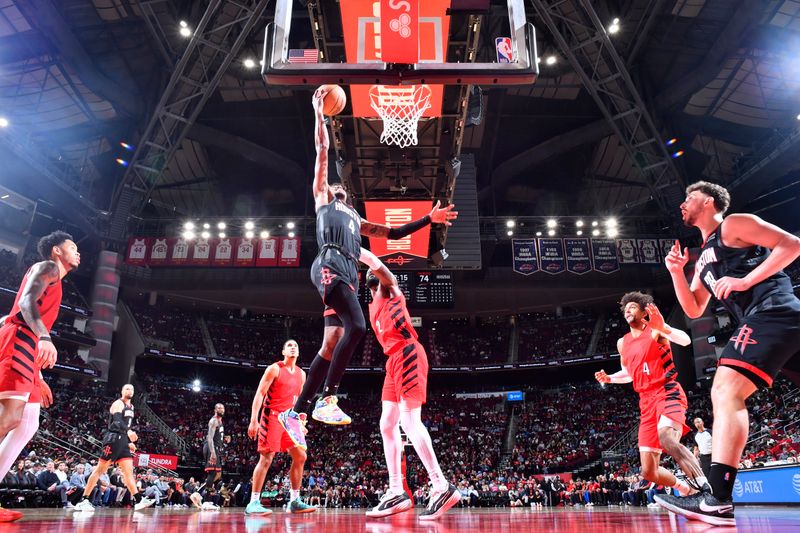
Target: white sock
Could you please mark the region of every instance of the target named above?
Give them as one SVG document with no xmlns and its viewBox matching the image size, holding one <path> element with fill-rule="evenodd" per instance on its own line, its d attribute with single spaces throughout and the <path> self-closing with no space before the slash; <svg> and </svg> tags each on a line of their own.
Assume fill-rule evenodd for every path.
<svg viewBox="0 0 800 533">
<path fill-rule="evenodd" d="M 294 501 L 299 499 L 300 497 L 300 490 L 290 489 L 290 501 Z"/>
<path fill-rule="evenodd" d="M 686 496 L 692 490 L 687 483 L 681 480 L 676 478 L 676 483 L 671 488 L 675 489 L 680 492 L 681 496 Z"/>
<path fill-rule="evenodd" d="M 433 489 L 437 492 L 441 492 L 447 490 L 449 484 L 444 476 L 433 449 L 431 439 L 427 429 L 421 421 L 421 406 L 413 409 L 409 409 L 405 402 L 401 402 L 400 409 L 400 422 L 403 429 L 411 441 L 416 452 L 423 464 L 433 484 Z"/>
<path fill-rule="evenodd" d="M 0 479 L 4 478 L 24 448 L 32 438 L 39 427 L 40 403 L 28 403 L 24 406 L 22 417 L 18 426 L 8 433 L 0 444 Z"/>
<path fill-rule="evenodd" d="M 254 491 L 252 492 L 250 502 L 260 502 L 260 495 L 261 491 L 260 490 L 258 491 Z"/>
<path fill-rule="evenodd" d="M 389 490 L 395 494 L 401 494 L 403 491 L 403 479 L 401 466 L 402 440 L 399 427 L 400 413 L 398 404 L 394 402 L 383 401 L 380 425 L 385 458 L 389 475 Z"/>
<path fill-rule="evenodd" d="M 708 483 L 706 476 L 698 476 L 694 480 L 696 484 L 698 484 L 701 488 L 706 484 Z"/>
</svg>

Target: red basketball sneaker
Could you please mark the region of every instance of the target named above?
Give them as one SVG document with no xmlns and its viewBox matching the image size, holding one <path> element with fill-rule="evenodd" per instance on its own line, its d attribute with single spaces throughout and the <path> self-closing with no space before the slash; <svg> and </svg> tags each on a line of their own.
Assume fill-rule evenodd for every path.
<svg viewBox="0 0 800 533">
<path fill-rule="evenodd" d="M 23 514 L 21 512 L 7 509 L 0 507 L 0 522 L 12 522 L 17 520 L 23 517 Z"/>
</svg>

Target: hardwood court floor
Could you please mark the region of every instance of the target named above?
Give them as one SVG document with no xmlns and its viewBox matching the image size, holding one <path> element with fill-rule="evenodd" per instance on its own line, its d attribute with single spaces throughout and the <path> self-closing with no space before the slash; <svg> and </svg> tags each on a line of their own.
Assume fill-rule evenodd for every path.
<svg viewBox="0 0 800 533">
<path fill-rule="evenodd" d="M 220 511 L 173 510 L 160 508 L 133 513 L 129 510 L 99 510 L 91 514 L 54 509 L 29 509 L 22 520 L 8 524 L 0 524 L 0 533 L 33 532 L 39 533 L 86 532 L 129 533 L 193 533 L 200 532 L 263 533 L 276 532 L 299 533 L 349 533 L 354 532 L 387 533 L 462 533 L 470 532 L 507 533 L 546 531 L 565 533 L 576 531 L 592 533 L 614 532 L 658 533 L 710 531 L 720 533 L 737 529 L 714 527 L 698 522 L 690 522 L 660 509 L 610 507 L 606 508 L 551 509 L 454 509 L 434 523 L 419 521 L 414 511 L 382 519 L 368 519 L 361 510 L 322 509 L 310 514 L 292 515 L 279 510 L 269 517 L 245 517 L 242 508 Z M 739 507 L 736 511 L 738 531 L 752 532 L 800 532 L 800 507 Z"/>
</svg>

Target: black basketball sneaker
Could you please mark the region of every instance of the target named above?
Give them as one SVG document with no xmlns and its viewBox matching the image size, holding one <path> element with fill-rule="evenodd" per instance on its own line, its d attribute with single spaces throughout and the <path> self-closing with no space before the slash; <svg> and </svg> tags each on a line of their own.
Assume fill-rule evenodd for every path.
<svg viewBox="0 0 800 533">
<path fill-rule="evenodd" d="M 735 526 L 734 505 L 732 500 L 723 501 L 719 500 L 709 491 L 703 491 L 691 496 L 681 498 L 672 495 L 658 494 L 654 498 L 657 503 L 668 510 L 694 520 L 698 520 L 710 524 L 720 526 Z"/>
<path fill-rule="evenodd" d="M 461 496 L 458 490 L 453 484 L 449 484 L 448 488 L 442 492 L 432 492 L 428 506 L 419 516 L 419 520 L 434 520 L 440 517 L 460 500 Z"/>
</svg>

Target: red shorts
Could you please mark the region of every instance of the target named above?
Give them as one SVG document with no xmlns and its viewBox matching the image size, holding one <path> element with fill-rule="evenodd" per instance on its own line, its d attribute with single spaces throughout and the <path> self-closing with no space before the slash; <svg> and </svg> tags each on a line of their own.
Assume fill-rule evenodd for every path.
<svg viewBox="0 0 800 533">
<path fill-rule="evenodd" d="M 638 445 L 640 451 L 655 452 L 661 453 L 662 449 L 658 433 L 659 424 L 663 416 L 672 421 L 672 426 L 681 430 L 684 437 L 690 430 L 686 423 L 686 412 L 688 406 L 686 396 L 680 384 L 676 382 L 669 382 L 663 388 L 640 393 L 640 410 L 641 416 L 638 434 Z"/>
<path fill-rule="evenodd" d="M 288 434 L 281 425 L 278 419 L 278 411 L 272 409 L 272 414 L 266 416 L 262 416 L 258 436 L 258 446 L 257 450 L 259 454 L 265 454 L 271 452 L 279 453 L 286 452 L 290 449 L 295 446 Z"/>
<path fill-rule="evenodd" d="M 8 323 L 0 327 L 0 398 L 10 398 L 40 401 L 40 395 L 38 385 L 39 368 L 35 365 L 35 359 L 37 352 L 37 339 L 29 329 L 12 323 Z"/>
<path fill-rule="evenodd" d="M 386 374 L 382 391 L 382 401 L 400 403 L 401 399 L 418 402 L 422 404 L 426 402 L 426 397 L 428 366 L 427 354 L 421 344 L 413 343 L 405 346 L 401 351 L 389 356 L 385 367 Z"/>
</svg>

